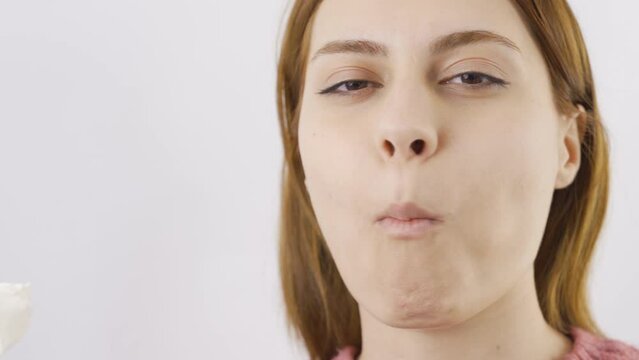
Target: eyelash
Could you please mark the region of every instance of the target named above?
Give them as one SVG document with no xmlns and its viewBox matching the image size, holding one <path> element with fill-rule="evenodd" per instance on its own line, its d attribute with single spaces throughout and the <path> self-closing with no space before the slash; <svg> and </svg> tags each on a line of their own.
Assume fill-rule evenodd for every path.
<svg viewBox="0 0 639 360">
<path fill-rule="evenodd" d="M 484 79 L 486 79 L 490 82 L 487 84 L 472 84 L 465 86 L 471 88 L 485 88 L 499 86 L 506 87 L 509 83 L 501 79 L 480 72 L 473 71 L 457 74 L 442 83 L 447 83 L 456 78 L 468 74 L 476 75 Z M 337 91 L 338 88 L 347 83 L 352 82 L 359 82 L 368 84 L 374 83 L 372 81 L 355 79 L 349 79 L 335 84 L 317 93 L 321 95 L 325 94 L 329 95 L 352 96 L 356 95 L 363 89 L 369 88 L 369 86 L 355 90 Z M 383 87 L 383 86 L 375 83 L 374 87 Z"/>
</svg>

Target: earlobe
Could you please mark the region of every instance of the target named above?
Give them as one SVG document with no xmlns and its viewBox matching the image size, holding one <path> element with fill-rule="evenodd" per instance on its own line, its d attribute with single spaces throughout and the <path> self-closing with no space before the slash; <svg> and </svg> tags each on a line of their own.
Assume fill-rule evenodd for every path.
<svg viewBox="0 0 639 360">
<path fill-rule="evenodd" d="M 574 180 L 579 169 L 581 161 L 581 143 L 579 133 L 579 124 L 583 122 L 587 114 L 583 106 L 578 104 L 578 110 L 570 116 L 561 116 L 560 139 L 558 163 L 558 170 L 555 185 L 555 189 L 562 189 L 570 185 Z"/>
</svg>

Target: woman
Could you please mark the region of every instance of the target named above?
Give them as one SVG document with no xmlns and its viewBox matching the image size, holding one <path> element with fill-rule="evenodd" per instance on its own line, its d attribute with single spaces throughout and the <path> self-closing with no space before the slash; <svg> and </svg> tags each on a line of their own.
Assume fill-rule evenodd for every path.
<svg viewBox="0 0 639 360">
<path fill-rule="evenodd" d="M 639 359 L 639 349 L 606 337 L 593 321 L 586 299 L 587 271 L 606 212 L 608 193 L 608 145 L 597 105 L 588 57 L 578 24 L 565 1 L 523 0 L 325 0 L 295 1 L 283 39 L 278 70 L 278 108 L 285 153 L 281 215 L 280 272 L 289 324 L 303 339 L 312 359 Z"/>
</svg>

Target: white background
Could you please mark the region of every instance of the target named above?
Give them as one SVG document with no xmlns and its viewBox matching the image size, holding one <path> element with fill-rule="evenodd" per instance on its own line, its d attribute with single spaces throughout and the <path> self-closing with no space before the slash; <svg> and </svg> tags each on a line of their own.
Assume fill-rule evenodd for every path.
<svg viewBox="0 0 639 360">
<path fill-rule="evenodd" d="M 6 0 L 0 2 L 0 282 L 32 282 L 35 315 L 25 338 L 5 355 L 8 360 L 57 359 L 304 359 L 302 348 L 286 336 L 277 267 L 277 229 L 282 151 L 275 109 L 276 47 L 283 28 L 286 1 L 156 0 Z M 636 1 L 570 1 L 583 27 L 592 62 L 601 107 L 612 141 L 612 190 L 609 216 L 594 262 L 590 298 L 596 320 L 613 337 L 639 345 L 639 288 L 636 280 L 639 276 L 639 201 L 638 122 L 635 109 L 639 93 L 639 47 L 634 34 L 639 33 Z"/>
</svg>

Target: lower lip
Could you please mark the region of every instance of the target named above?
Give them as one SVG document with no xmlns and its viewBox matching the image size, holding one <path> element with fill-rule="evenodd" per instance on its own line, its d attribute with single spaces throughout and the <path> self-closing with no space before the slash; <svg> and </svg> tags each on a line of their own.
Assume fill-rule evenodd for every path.
<svg viewBox="0 0 639 360">
<path fill-rule="evenodd" d="M 433 229 L 437 225 L 438 221 L 436 220 L 424 218 L 418 218 L 407 220 L 401 220 L 390 217 L 386 217 L 376 222 L 390 236 L 400 238 L 416 238 L 424 235 Z"/>
</svg>

